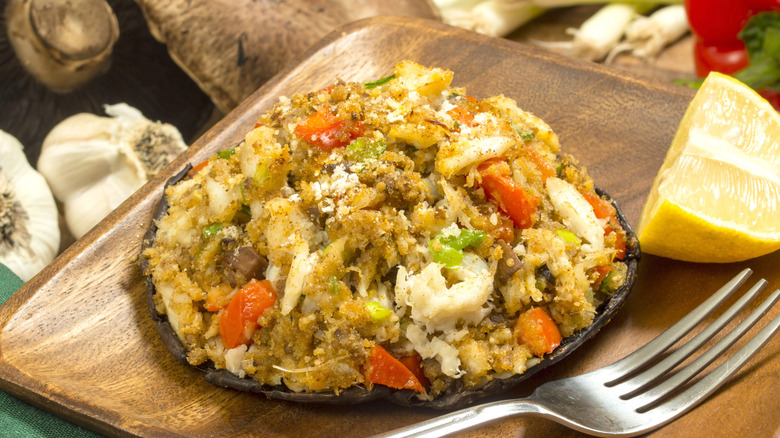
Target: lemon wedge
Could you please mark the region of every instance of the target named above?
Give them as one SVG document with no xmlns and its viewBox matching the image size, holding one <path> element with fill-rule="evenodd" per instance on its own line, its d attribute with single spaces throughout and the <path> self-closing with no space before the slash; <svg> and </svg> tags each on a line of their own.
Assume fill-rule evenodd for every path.
<svg viewBox="0 0 780 438">
<path fill-rule="evenodd" d="M 780 116 L 767 101 L 746 85 L 727 75 L 711 73 L 705 80 L 686 111 L 652 187 L 640 217 L 637 233 L 642 250 L 648 253 L 684 261 L 703 262 L 736 262 L 760 256 L 780 249 Z"/>
</svg>

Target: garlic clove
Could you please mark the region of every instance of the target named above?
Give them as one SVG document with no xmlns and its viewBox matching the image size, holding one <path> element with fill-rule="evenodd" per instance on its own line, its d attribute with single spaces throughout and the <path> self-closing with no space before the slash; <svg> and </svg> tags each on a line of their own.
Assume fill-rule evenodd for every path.
<svg viewBox="0 0 780 438">
<path fill-rule="evenodd" d="M 186 148 L 186 144 L 177 129 L 171 125 L 149 121 L 136 109 L 126 104 L 106 105 L 105 109 L 109 117 L 102 117 L 91 114 L 77 114 L 66 119 L 59 124 L 46 136 L 38 163 L 38 170 L 46 177 L 56 198 L 63 203 L 66 223 L 74 237 L 80 238 Z"/>
<path fill-rule="evenodd" d="M 34 170 L 28 163 L 21 144 L 12 136 L 0 130 L 0 154 L 3 158 L 0 169 L 0 261 L 23 280 L 27 281 L 52 261 L 56 255 L 60 244 L 60 234 L 57 208 L 53 197 L 44 177 Z"/>
<path fill-rule="evenodd" d="M 140 180 L 125 168 L 106 176 L 102 179 L 77 191 L 69 193 L 63 202 L 65 219 L 71 233 L 78 239 L 84 235 L 146 182 L 145 180 Z"/>
</svg>

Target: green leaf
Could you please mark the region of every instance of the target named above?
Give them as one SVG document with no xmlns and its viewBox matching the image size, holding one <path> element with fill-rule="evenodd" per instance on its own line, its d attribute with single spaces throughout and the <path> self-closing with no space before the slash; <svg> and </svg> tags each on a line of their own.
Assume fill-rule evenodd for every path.
<svg viewBox="0 0 780 438">
<path fill-rule="evenodd" d="M 734 77 L 756 90 L 774 87 L 780 82 L 780 13 L 774 11 L 758 13 L 750 18 L 743 30 L 739 33 L 739 37 L 744 43 L 749 56 L 750 64 L 742 70 L 733 74 Z"/>
</svg>

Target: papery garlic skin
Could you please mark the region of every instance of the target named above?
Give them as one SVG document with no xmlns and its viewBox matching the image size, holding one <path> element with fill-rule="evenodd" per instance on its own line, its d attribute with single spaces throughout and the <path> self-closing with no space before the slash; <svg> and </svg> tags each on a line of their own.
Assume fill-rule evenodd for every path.
<svg viewBox="0 0 780 438">
<path fill-rule="evenodd" d="M 149 121 L 137 110 L 125 104 L 106 105 L 107 118 L 85 113 L 69 117 L 53 128 L 44 141 L 37 168 L 46 178 L 56 199 L 63 203 L 66 224 L 74 237 L 80 238 L 117 207 L 187 147 L 178 130 L 172 125 Z"/>
<path fill-rule="evenodd" d="M 52 261 L 57 254 L 60 244 L 60 232 L 57 207 L 51 192 L 43 176 L 37 172 L 29 165 L 20 142 L 10 134 L 0 131 L 0 193 L 0 261 L 25 282 L 29 280 Z"/>
</svg>

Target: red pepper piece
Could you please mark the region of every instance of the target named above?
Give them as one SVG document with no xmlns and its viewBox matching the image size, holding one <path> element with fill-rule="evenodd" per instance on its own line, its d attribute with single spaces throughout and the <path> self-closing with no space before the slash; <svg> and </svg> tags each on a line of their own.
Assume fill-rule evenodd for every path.
<svg viewBox="0 0 780 438">
<path fill-rule="evenodd" d="M 411 389 L 421 392 L 425 391 L 422 385 L 414 373 L 401 362 L 388 353 L 385 349 L 378 345 L 374 345 L 371 350 L 368 367 L 366 374 L 366 378 L 369 382 L 386 386 L 396 389 Z"/>
<path fill-rule="evenodd" d="M 219 332 L 226 348 L 231 349 L 249 343 L 258 325 L 257 320 L 264 311 L 274 305 L 278 296 L 269 280 L 258 281 L 253 279 L 235 294 L 220 316 L 219 325 Z"/>
<path fill-rule="evenodd" d="M 338 116 L 330 111 L 330 107 L 324 106 L 299 123 L 294 130 L 295 134 L 302 139 L 319 147 L 328 152 L 339 147 L 345 146 L 353 140 L 363 135 L 363 127 L 360 121 L 354 120 L 347 120 Z"/>
<path fill-rule="evenodd" d="M 488 160 L 477 167 L 482 179 L 481 186 L 485 192 L 486 196 L 498 205 L 499 209 L 511 219 L 516 227 L 521 229 L 530 228 L 533 224 L 538 204 L 538 199 L 526 193 L 522 186 L 514 181 L 511 176 L 501 170 L 498 162 L 494 160 Z"/>
</svg>

